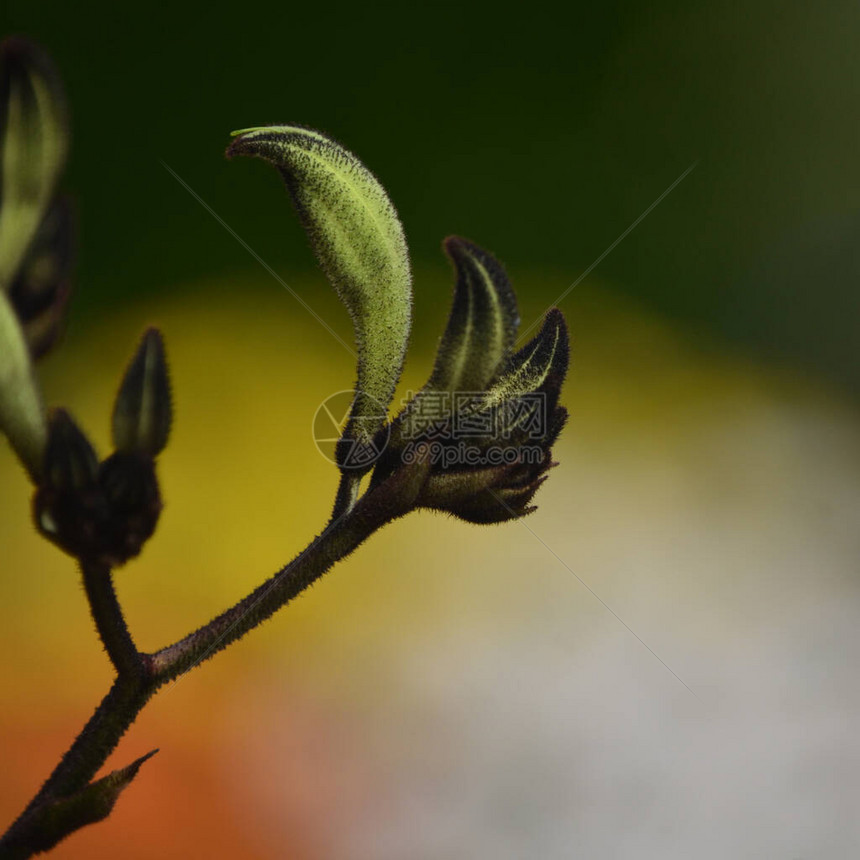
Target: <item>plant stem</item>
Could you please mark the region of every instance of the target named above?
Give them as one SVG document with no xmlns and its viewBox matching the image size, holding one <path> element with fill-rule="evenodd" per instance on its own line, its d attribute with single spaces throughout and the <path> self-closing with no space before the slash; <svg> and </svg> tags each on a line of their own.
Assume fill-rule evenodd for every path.
<svg viewBox="0 0 860 860">
<path fill-rule="evenodd" d="M 114 589 L 111 569 L 106 565 L 82 560 L 81 567 L 85 589 L 91 612 L 103 644 L 120 678 L 141 675 L 145 670 L 144 662 L 132 639 Z"/>
<path fill-rule="evenodd" d="M 357 502 L 360 489 L 361 475 L 354 472 L 346 471 L 342 471 L 341 477 L 335 499 L 332 515 L 332 521 L 348 515 Z"/>
<path fill-rule="evenodd" d="M 152 674 L 159 684 L 178 677 L 243 636 L 303 591 L 331 567 L 335 562 L 349 554 L 387 520 L 367 515 L 367 511 L 356 509 L 352 515 L 334 521 L 301 553 L 288 565 L 232 607 L 189 635 L 149 656 Z"/>
<path fill-rule="evenodd" d="M 159 685 L 184 673 L 240 638 L 272 615 L 316 580 L 336 562 L 349 554 L 380 527 L 411 510 L 429 469 L 428 464 L 414 464 L 396 472 L 386 481 L 363 497 L 347 512 L 332 520 L 323 532 L 289 564 L 242 600 L 207 624 L 175 643 L 147 656 L 153 677 Z"/>
<path fill-rule="evenodd" d="M 334 563 L 348 555 L 381 526 L 411 510 L 426 475 L 426 466 L 405 468 L 364 496 L 348 515 L 334 520 L 306 549 L 274 576 L 234 606 L 188 636 L 152 654 L 141 654 L 136 651 L 124 623 L 116 625 L 122 614 L 108 577 L 97 575 L 95 568 L 84 573 L 97 627 L 120 674 L 111 689 L 54 771 L 25 810 L 0 841 L 0 858 L 25 855 L 11 854 L 11 847 L 28 843 L 28 828 L 37 818 L 30 814 L 44 802 L 69 795 L 84 788 L 93 778 L 146 704 L 159 687 L 185 673 L 241 637 L 268 618 L 325 573 Z M 130 673 L 120 669 L 131 657 L 130 647 L 137 656 L 137 668 Z M 90 594 L 91 583 L 95 590 L 95 600 Z"/>
<path fill-rule="evenodd" d="M 28 810 L 48 798 L 65 796 L 81 788 L 91 780 L 116 746 L 127 729 L 157 688 L 149 681 L 139 677 L 128 679 L 117 679 L 110 690 L 49 778 L 29 805 Z"/>
</svg>

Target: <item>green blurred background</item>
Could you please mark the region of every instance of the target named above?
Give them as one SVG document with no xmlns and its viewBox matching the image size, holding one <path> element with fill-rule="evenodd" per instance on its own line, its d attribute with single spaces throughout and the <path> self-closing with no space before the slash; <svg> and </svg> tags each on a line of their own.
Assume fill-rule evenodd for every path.
<svg viewBox="0 0 860 860">
<path fill-rule="evenodd" d="M 337 475 L 314 449 L 309 427 L 321 399 L 353 384 L 353 360 L 166 169 L 167 164 L 346 340 L 350 322 L 318 272 L 277 175 L 261 163 L 223 160 L 230 129 L 293 120 L 328 130 L 368 163 L 389 190 L 405 225 L 416 266 L 416 324 L 403 392 L 425 380 L 452 289 L 440 239 L 457 232 L 494 251 L 508 266 L 527 325 L 586 270 L 692 163 L 697 165 L 561 304 L 573 331 L 573 370 L 562 398 L 573 414 L 534 517 L 488 530 L 421 513 L 387 529 L 277 619 L 155 699 L 110 762 L 115 767 L 160 746 L 109 822 L 70 838 L 57 857 L 229 857 L 346 860 L 613 857 L 855 857 L 860 846 L 854 799 L 860 787 L 857 560 L 860 555 L 860 353 L 856 346 L 860 169 L 858 163 L 858 4 L 682 2 L 440 6 L 116 4 L 4 0 L 0 31 L 31 36 L 52 52 L 69 89 L 74 139 L 65 185 L 77 203 L 81 241 L 67 338 L 41 367 L 48 403 L 68 405 L 105 453 L 112 391 L 144 325 L 157 322 L 165 332 L 177 399 L 175 432 L 159 466 L 167 506 L 155 537 L 117 583 L 140 647 L 156 649 L 236 600 L 305 545 L 327 517 Z M 29 526 L 27 481 L 11 456 L 0 451 L 0 643 L 2 683 L 0 813 L 12 818 L 54 764 L 110 681 L 71 564 Z"/>
<path fill-rule="evenodd" d="M 381 175 L 402 215 L 416 262 L 440 267 L 439 241 L 448 233 L 462 233 L 498 252 L 513 270 L 539 265 L 555 274 L 542 299 L 557 296 L 694 161 L 699 166 L 599 267 L 603 279 L 643 303 L 779 359 L 818 369 L 856 390 L 860 375 L 855 339 L 860 214 L 857 106 L 860 101 L 860 58 L 856 49 L 860 10 L 855 3 L 716 2 L 701 4 L 666 0 L 520 6 L 479 3 L 378 7 L 355 3 L 222 5 L 156 2 L 128 7 L 111 3 L 4 0 L 3 30 L 30 34 L 52 51 L 65 76 L 74 110 L 74 146 L 67 184 L 77 197 L 84 240 L 80 255 L 78 313 L 171 289 L 188 278 L 235 271 L 248 267 L 248 257 L 167 173 L 158 160 L 168 163 L 279 272 L 293 276 L 313 266 L 302 237 L 287 221 L 281 190 L 258 164 L 224 162 L 222 154 L 229 130 L 268 122 L 299 121 L 325 130 L 347 143 Z"/>
</svg>

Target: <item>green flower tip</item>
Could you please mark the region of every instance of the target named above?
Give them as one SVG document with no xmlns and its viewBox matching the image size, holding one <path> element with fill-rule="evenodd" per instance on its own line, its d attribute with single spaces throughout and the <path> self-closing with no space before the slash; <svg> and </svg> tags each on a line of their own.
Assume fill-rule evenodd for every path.
<svg viewBox="0 0 860 860">
<path fill-rule="evenodd" d="M 404 232 L 396 212 L 381 183 L 355 155 L 323 133 L 296 124 L 250 128 L 235 132 L 226 156 L 244 155 L 261 158 L 275 166 L 281 173 L 312 248 L 326 276 L 349 311 L 353 323 L 358 356 L 356 395 L 336 456 L 342 469 L 347 468 L 348 451 L 371 446 L 375 433 L 381 428 L 403 366 L 411 325 L 412 302 L 411 271 Z"/>
<path fill-rule="evenodd" d="M 264 126 L 260 126 L 256 127 L 251 127 L 230 132 L 230 137 L 237 137 L 242 135 L 256 132 L 269 130 L 272 127 Z"/>
</svg>

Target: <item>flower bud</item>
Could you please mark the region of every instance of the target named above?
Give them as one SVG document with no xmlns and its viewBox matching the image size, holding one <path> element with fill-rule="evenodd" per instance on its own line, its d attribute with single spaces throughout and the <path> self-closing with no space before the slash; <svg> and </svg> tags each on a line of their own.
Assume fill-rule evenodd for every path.
<svg viewBox="0 0 860 860">
<path fill-rule="evenodd" d="M 356 156 L 320 132 L 294 125 L 251 128 L 236 132 L 226 155 L 247 155 L 261 157 L 279 168 L 321 267 L 346 306 L 353 322 L 358 353 L 358 377 L 355 385 L 356 395 L 335 457 L 343 470 L 348 458 L 354 466 L 361 460 L 354 453 L 372 450 L 374 436 L 387 419 L 385 414 L 402 370 L 411 324 L 412 291 L 410 266 L 404 233 L 396 212 L 381 184 Z M 358 468 L 358 475 L 371 469 L 372 458 Z"/>
<path fill-rule="evenodd" d="M 91 557 L 99 550 L 101 525 L 107 515 L 107 509 L 98 486 L 98 458 L 90 442 L 66 410 L 58 409 L 51 413 L 40 482 L 34 498 L 33 509 L 36 526 L 42 535 L 65 551 L 76 557 Z"/>
<path fill-rule="evenodd" d="M 136 353 L 126 371 L 115 401 L 112 423 L 112 434 L 115 447 L 118 451 L 140 452 L 152 457 L 161 452 L 167 443 L 172 417 L 171 395 L 167 365 L 162 336 L 156 328 L 150 328 L 146 332 Z"/>
<path fill-rule="evenodd" d="M 117 451 L 103 462 L 99 470 L 99 484 L 107 502 L 109 513 L 107 520 L 103 523 L 100 552 L 102 560 L 113 566 L 120 565 L 139 554 L 144 544 L 154 533 L 162 508 L 161 498 L 152 458 L 138 452 Z"/>
<path fill-rule="evenodd" d="M 444 249 L 454 265 L 457 277 L 452 307 L 446 329 L 441 339 L 434 368 L 426 388 L 435 391 L 483 391 L 494 378 L 513 346 L 519 321 L 516 298 L 503 267 L 492 255 L 464 239 L 452 235 L 445 240 Z"/>
<path fill-rule="evenodd" d="M 139 451 L 117 451 L 100 464 L 88 439 L 65 410 L 55 410 L 51 415 L 41 480 L 34 496 L 33 509 L 35 523 L 42 535 L 75 558 L 116 566 L 139 554 L 145 542 L 154 532 L 162 507 L 161 498 L 152 458 Z"/>
<path fill-rule="evenodd" d="M 453 308 L 431 378 L 394 421 L 390 442 L 378 461 L 370 486 L 376 486 L 407 464 L 426 461 L 430 468 L 415 505 L 443 511 L 473 523 L 495 523 L 526 515 L 535 509 L 530 503 L 552 465 L 551 449 L 567 419 L 567 411 L 557 403 L 569 361 L 569 339 L 563 316 L 556 308 L 549 311 L 537 336 L 515 355 L 510 355 L 517 327 L 516 306 L 502 268 L 485 252 L 461 240 L 449 239 L 446 244 L 459 273 Z M 481 382 L 480 389 L 461 389 L 456 386 Z"/>
<path fill-rule="evenodd" d="M 67 120 L 62 86 L 50 60 L 37 46 L 21 38 L 9 38 L 0 43 L 0 427 L 34 482 L 39 480 L 47 435 L 47 424 L 42 397 L 32 366 L 32 357 L 47 348 L 55 336 L 67 293 L 61 277 L 36 303 L 42 305 L 37 318 L 19 319 L 22 297 L 34 299 L 26 285 L 33 277 L 31 249 L 42 241 L 37 237 L 56 190 L 57 181 L 65 162 L 68 140 Z M 26 332 L 22 327 L 22 321 L 32 324 Z"/>
</svg>

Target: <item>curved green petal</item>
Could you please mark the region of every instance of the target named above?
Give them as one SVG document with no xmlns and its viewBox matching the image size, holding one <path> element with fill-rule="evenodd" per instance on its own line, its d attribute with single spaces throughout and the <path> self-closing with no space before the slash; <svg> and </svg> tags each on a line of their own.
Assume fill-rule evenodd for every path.
<svg viewBox="0 0 860 860">
<path fill-rule="evenodd" d="M 569 340 L 566 323 L 562 314 L 556 307 L 547 313 L 540 331 L 523 349 L 513 356 L 502 374 L 488 389 L 483 399 L 483 408 L 492 408 L 512 399 L 549 388 L 558 389 L 567 370 L 569 360 Z"/>
<path fill-rule="evenodd" d="M 263 158 L 279 168 L 319 262 L 352 316 L 358 352 L 357 392 L 338 452 L 338 461 L 343 468 L 353 445 L 370 446 L 377 430 L 382 426 L 403 365 L 411 324 L 412 293 L 410 264 L 403 230 L 394 208 L 380 183 L 358 158 L 321 132 L 292 125 L 247 129 L 234 133 L 235 139 L 227 151 L 228 156 L 247 155 Z M 372 464 L 357 469 L 366 471 Z"/>
<path fill-rule="evenodd" d="M 516 407 L 522 399 L 538 393 L 543 399 L 542 410 L 546 421 L 553 415 L 569 363 L 569 337 L 564 317 L 556 307 L 547 313 L 540 331 L 529 343 L 508 361 L 504 370 L 485 392 L 458 407 L 461 420 L 484 413 L 494 412 L 496 418 L 492 423 L 494 430 L 505 438 L 510 438 L 529 418 L 530 412 Z"/>
<path fill-rule="evenodd" d="M 454 266 L 457 277 L 454 288 L 454 296 L 446 328 L 440 340 L 432 373 L 428 381 L 406 406 L 395 422 L 389 442 L 389 448 L 398 449 L 403 434 L 412 432 L 410 423 L 421 412 L 422 400 L 439 393 L 448 398 L 448 409 L 454 405 L 448 395 L 470 393 L 479 397 L 496 377 L 509 358 L 519 324 L 519 316 L 516 297 L 503 267 L 489 252 L 462 238 L 451 235 L 442 244 Z M 447 416 L 439 415 L 441 421 Z"/>
<path fill-rule="evenodd" d="M 465 239 L 454 236 L 445 239 L 444 249 L 454 265 L 457 276 L 452 307 L 446 329 L 441 339 L 433 372 L 426 387 L 434 391 L 483 391 L 492 380 L 514 344 L 519 320 L 516 298 L 503 267 L 491 254 Z"/>
</svg>

